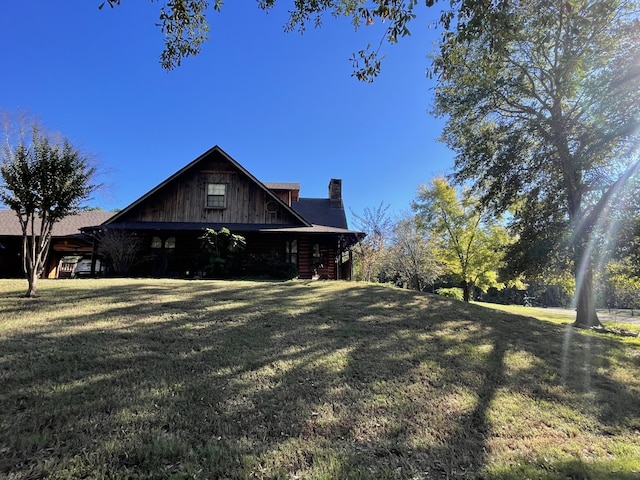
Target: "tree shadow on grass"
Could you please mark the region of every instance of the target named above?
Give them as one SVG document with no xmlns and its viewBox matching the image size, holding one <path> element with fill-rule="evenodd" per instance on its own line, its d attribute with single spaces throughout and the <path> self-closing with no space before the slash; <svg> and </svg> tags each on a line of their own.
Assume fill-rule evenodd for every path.
<svg viewBox="0 0 640 480">
<path fill-rule="evenodd" d="M 535 441 L 529 442 L 532 451 L 504 453 L 506 441 L 522 447 L 523 432 L 509 430 L 508 415 L 498 407 L 510 391 L 523 400 L 511 413 L 523 415 L 530 406 L 541 414 L 555 405 L 574 410 L 580 423 L 595 415 L 587 426 L 614 429 L 588 438 L 626 433 L 638 419 L 638 397 L 624 385 L 600 373 L 603 353 L 617 344 L 604 339 L 590 340 L 588 365 L 585 339 L 581 334 L 563 349 L 564 329 L 526 318 L 511 316 L 428 295 L 373 286 L 299 283 L 269 284 L 242 282 L 135 282 L 131 285 L 110 287 L 108 282 L 100 292 L 69 289 L 45 305 L 52 312 L 71 299 L 81 304 L 100 294 L 101 306 L 81 316 L 61 311 L 29 332 L 20 331 L 0 337 L 4 393 L 0 393 L 2 454 L 0 472 L 22 479 L 43 476 L 101 478 L 401 478 L 514 478 L 527 465 L 537 465 Z M 605 385 L 622 395 L 615 419 L 601 400 L 608 397 Z M 551 479 L 577 469 L 573 463 L 555 459 Z M 599 470 L 585 462 L 587 474 L 579 478 L 596 478 Z M 560 438 L 563 433 L 551 426 L 548 431 Z M 496 454 L 507 463 L 494 466 Z M 591 380 L 587 388 L 581 379 L 586 373 Z M 560 421 L 549 413 L 548 422 Z"/>
</svg>

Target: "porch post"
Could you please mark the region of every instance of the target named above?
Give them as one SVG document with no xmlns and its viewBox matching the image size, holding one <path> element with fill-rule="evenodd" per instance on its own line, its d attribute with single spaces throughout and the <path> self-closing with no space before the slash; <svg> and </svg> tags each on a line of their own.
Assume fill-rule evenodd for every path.
<svg viewBox="0 0 640 480">
<path fill-rule="evenodd" d="M 90 275 L 92 278 L 96 276 L 95 267 L 96 269 L 97 246 L 97 243 L 95 230 L 93 230 L 92 233 L 92 253 L 91 260 Z"/>
<path fill-rule="evenodd" d="M 340 280 L 341 279 L 342 257 L 342 240 L 339 236 L 338 241 L 338 243 L 337 254 L 334 259 L 336 264 L 336 280 Z"/>
<path fill-rule="evenodd" d="M 349 279 L 347 280 L 352 281 L 353 279 L 353 253 L 351 247 L 349 250 Z"/>
</svg>

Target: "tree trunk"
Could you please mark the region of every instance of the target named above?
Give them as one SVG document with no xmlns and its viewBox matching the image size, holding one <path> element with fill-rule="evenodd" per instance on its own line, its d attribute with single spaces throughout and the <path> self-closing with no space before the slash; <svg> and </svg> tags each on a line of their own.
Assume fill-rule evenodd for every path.
<svg viewBox="0 0 640 480">
<path fill-rule="evenodd" d="M 463 300 L 466 302 L 470 302 L 471 298 L 471 291 L 473 287 L 473 283 L 465 280 L 462 282 L 463 294 Z"/>
<path fill-rule="evenodd" d="M 37 296 L 36 288 L 38 279 L 42 274 L 44 270 L 48 253 L 49 242 L 51 227 L 48 228 L 48 232 L 43 243 L 42 236 L 37 236 L 33 231 L 33 218 L 31 218 L 32 231 L 28 234 L 26 225 L 23 229 L 23 270 L 28 282 L 28 289 L 24 297 L 30 298 Z"/>
<path fill-rule="evenodd" d="M 631 165 L 604 193 L 586 217 L 579 222 L 573 233 L 574 238 L 578 240 L 575 258 L 576 270 L 575 274 L 576 284 L 576 304 L 577 312 L 575 326 L 585 328 L 602 325 L 597 315 L 593 294 L 593 268 L 589 250 L 582 239 L 587 238 L 592 234 L 594 227 L 615 193 L 627 183 L 640 169 L 640 159 L 635 164 Z"/>
<path fill-rule="evenodd" d="M 23 270 L 28 282 L 28 289 L 24 296 L 30 298 L 36 296 L 36 291 L 37 275 L 34 266 L 33 258 L 34 256 L 33 248 L 34 244 L 34 240 L 32 236 L 28 234 L 25 226 L 23 229 L 23 252 L 22 256 L 23 264 Z M 31 221 L 33 225 L 33 219 Z"/>
<path fill-rule="evenodd" d="M 28 282 L 28 289 L 24 297 L 31 298 L 37 296 L 36 291 L 36 286 L 38 278 L 38 275 L 35 269 L 31 269 L 26 273 Z"/>
<path fill-rule="evenodd" d="M 576 285 L 576 318 L 574 326 L 582 328 L 588 328 L 602 325 L 597 315 L 593 291 L 593 269 L 592 264 L 589 258 L 584 258 L 582 262 L 577 262 L 576 275 L 575 273 Z M 584 252 L 582 256 L 588 256 L 588 252 Z"/>
<path fill-rule="evenodd" d="M 412 288 L 417 291 L 422 291 L 422 286 L 421 284 L 419 275 L 415 274 L 411 274 L 413 286 Z"/>
</svg>

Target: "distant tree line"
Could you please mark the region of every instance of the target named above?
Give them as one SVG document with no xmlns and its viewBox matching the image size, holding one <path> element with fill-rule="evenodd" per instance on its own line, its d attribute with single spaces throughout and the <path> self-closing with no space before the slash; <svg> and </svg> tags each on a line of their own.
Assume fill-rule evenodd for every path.
<svg viewBox="0 0 640 480">
<path fill-rule="evenodd" d="M 514 274 L 514 269 L 510 266 L 509 251 L 518 240 L 518 233 L 510 230 L 508 219 L 494 215 L 466 188 L 457 189 L 443 177 L 436 177 L 427 185 L 419 185 L 411 212 L 393 217 L 384 201 L 374 208 L 367 208 L 360 214 L 352 212 L 356 228 L 368 234 L 354 249 L 355 275 L 356 280 L 389 283 L 405 288 L 437 293 L 467 301 L 476 300 L 508 304 L 570 307 L 576 288 L 570 262 L 563 269 L 558 265 L 549 266 L 535 274 Z M 607 222 L 601 222 L 597 239 L 602 257 L 594 273 L 594 302 L 600 308 L 640 309 L 640 179 L 633 178 L 625 195 L 605 215 Z"/>
</svg>

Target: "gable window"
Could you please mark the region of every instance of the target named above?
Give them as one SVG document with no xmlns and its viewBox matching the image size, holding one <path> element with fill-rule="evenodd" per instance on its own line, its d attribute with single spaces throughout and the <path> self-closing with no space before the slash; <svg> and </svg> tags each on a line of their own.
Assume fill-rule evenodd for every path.
<svg viewBox="0 0 640 480">
<path fill-rule="evenodd" d="M 209 208 L 226 208 L 226 184 L 218 184 L 210 183 L 207 184 L 206 207 Z"/>
<path fill-rule="evenodd" d="M 297 266 L 298 264 L 298 253 L 297 240 L 296 239 L 292 240 L 287 240 L 285 247 L 285 255 L 287 263 L 291 263 Z"/>
<path fill-rule="evenodd" d="M 277 203 L 274 201 L 268 201 L 266 205 L 266 220 L 269 222 L 276 222 L 277 220 L 278 212 L 279 208 Z"/>
</svg>

